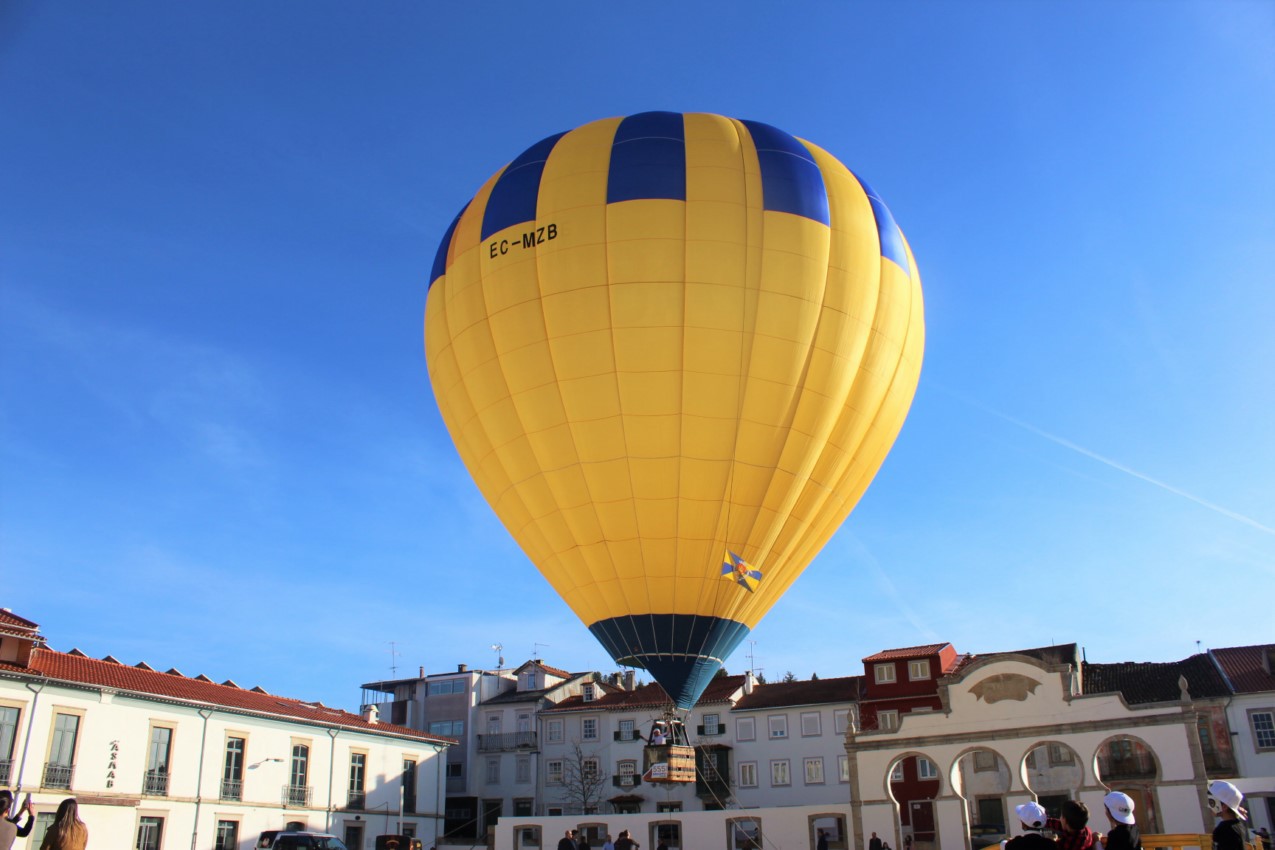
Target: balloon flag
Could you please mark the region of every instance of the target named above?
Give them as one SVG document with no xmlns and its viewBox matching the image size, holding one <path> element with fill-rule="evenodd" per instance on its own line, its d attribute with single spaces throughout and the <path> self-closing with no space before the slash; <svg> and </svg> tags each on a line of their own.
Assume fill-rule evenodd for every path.
<svg viewBox="0 0 1275 850">
<path fill-rule="evenodd" d="M 851 511 L 881 464 L 902 425 L 919 379 L 924 333 L 920 280 L 911 251 L 882 199 L 826 151 L 766 124 L 711 115 L 652 112 L 593 122 L 534 144 L 487 181 L 445 232 L 433 267 L 425 314 L 425 353 L 438 407 L 465 464 L 497 515 L 534 564 L 618 663 L 646 668 L 680 708 L 690 708 L 726 658 L 805 568 Z"/>
</svg>

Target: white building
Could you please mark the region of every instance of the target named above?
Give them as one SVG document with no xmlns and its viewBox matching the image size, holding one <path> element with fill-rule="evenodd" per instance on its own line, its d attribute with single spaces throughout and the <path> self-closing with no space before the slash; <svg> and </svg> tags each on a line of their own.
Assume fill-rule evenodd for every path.
<svg viewBox="0 0 1275 850">
<path fill-rule="evenodd" d="M 1233 735 L 1238 777 L 1232 780 L 1245 795 L 1253 828 L 1265 827 L 1275 833 L 1275 645 L 1267 644 L 1214 650 L 1209 653 L 1226 677 L 1233 694 L 1227 706 L 1228 722 Z"/>
<path fill-rule="evenodd" d="M 309 703 L 198 676 L 190 679 L 174 669 L 160 673 L 144 663 L 128 666 L 111 657 L 93 659 L 76 650 L 64 654 L 47 648 L 36 624 L 0 609 L 0 783 L 32 795 L 38 822 L 28 846 L 37 847 L 61 799 L 76 796 L 94 846 L 210 850 L 249 850 L 263 830 L 293 828 L 336 833 L 353 850 L 370 850 L 376 834 L 411 833 L 432 844 L 441 831 L 446 738 L 376 721 L 375 711 L 362 717 L 316 703 Z"/>
</svg>

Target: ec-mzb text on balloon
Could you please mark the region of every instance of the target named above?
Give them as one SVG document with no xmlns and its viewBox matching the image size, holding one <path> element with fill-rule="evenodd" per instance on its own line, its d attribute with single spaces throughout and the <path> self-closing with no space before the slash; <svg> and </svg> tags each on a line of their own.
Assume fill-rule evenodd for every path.
<svg viewBox="0 0 1275 850">
<path fill-rule="evenodd" d="M 494 259 L 498 256 L 507 254 L 512 249 L 524 249 L 531 248 L 557 238 L 558 229 L 556 224 L 551 223 L 522 234 L 521 242 L 506 240 L 493 240 L 489 245 L 489 256 Z"/>
</svg>

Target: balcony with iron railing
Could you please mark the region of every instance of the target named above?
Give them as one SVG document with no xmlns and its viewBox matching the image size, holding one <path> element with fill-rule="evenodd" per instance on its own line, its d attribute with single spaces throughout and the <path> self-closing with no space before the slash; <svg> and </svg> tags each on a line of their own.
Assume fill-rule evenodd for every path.
<svg viewBox="0 0 1275 850">
<path fill-rule="evenodd" d="M 1106 755 L 1099 757 L 1099 774 L 1104 782 L 1112 780 L 1123 780 L 1146 779 L 1154 778 L 1156 774 L 1155 762 L 1148 753 L 1139 752 L 1129 756 L 1113 757 Z"/>
<path fill-rule="evenodd" d="M 10 779 L 12 763 L 11 759 L 0 759 L 0 786 L 8 786 L 10 783 Z"/>
<path fill-rule="evenodd" d="M 311 797 L 312 786 L 296 785 L 289 784 L 282 787 L 281 799 L 283 806 L 309 806 Z"/>
<path fill-rule="evenodd" d="M 220 794 L 220 799 L 224 801 L 242 801 L 243 785 L 242 780 L 229 780 L 223 779 L 221 783 Z"/>
<path fill-rule="evenodd" d="M 350 790 L 348 794 L 347 809 L 354 810 L 366 810 L 366 792 L 361 790 Z"/>
<path fill-rule="evenodd" d="M 143 794 L 147 796 L 167 796 L 168 792 L 168 773 L 164 770 L 149 770 L 144 773 L 143 790 Z"/>
<path fill-rule="evenodd" d="M 479 752 L 501 752 L 519 750 L 533 750 L 537 748 L 537 733 L 532 731 L 505 733 L 483 734 L 477 735 L 477 748 Z"/>
<path fill-rule="evenodd" d="M 65 765 L 50 763 L 45 766 L 42 784 L 44 788 L 65 789 L 70 789 L 74 771 L 74 764 Z"/>
</svg>

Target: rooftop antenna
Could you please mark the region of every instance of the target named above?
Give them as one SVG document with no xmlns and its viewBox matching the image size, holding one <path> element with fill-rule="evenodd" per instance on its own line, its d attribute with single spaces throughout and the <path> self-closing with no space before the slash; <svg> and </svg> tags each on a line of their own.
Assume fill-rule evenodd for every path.
<svg viewBox="0 0 1275 850">
<path fill-rule="evenodd" d="M 1197 654 L 1199 654 L 1201 650 L 1201 643 L 1200 639 L 1195 641 L 1197 652 Z"/>
<path fill-rule="evenodd" d="M 398 654 L 395 641 L 389 641 L 391 658 L 391 671 L 392 677 L 396 677 L 397 671 L 396 659 Z"/>
<path fill-rule="evenodd" d="M 498 659 L 497 669 L 503 669 L 505 662 L 502 654 L 503 650 L 503 644 L 497 643 L 490 646 L 491 650 L 497 653 Z"/>
<path fill-rule="evenodd" d="M 544 647 L 549 648 L 551 645 L 543 643 L 534 643 L 533 648 L 533 660 L 539 661 L 540 657 L 539 648 Z"/>
<path fill-rule="evenodd" d="M 755 648 L 756 640 L 749 640 L 750 649 L 748 655 L 750 672 L 755 678 L 757 671 L 755 665 Z"/>
</svg>

